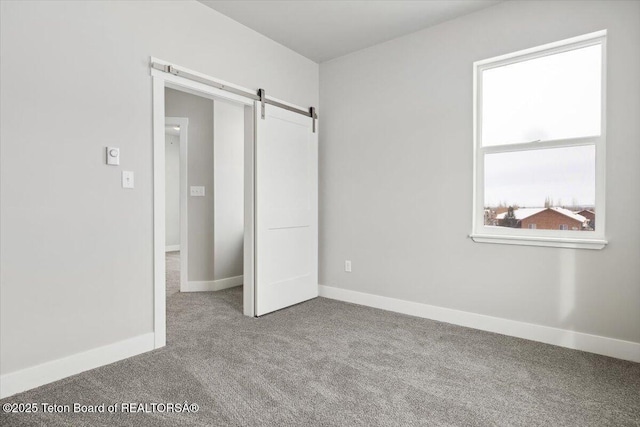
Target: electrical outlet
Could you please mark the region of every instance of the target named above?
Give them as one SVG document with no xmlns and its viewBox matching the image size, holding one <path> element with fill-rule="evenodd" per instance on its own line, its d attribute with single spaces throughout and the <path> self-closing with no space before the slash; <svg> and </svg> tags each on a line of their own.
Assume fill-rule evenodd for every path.
<svg viewBox="0 0 640 427">
<path fill-rule="evenodd" d="M 345 272 L 352 272 L 352 264 L 350 260 L 345 260 Z"/>
</svg>

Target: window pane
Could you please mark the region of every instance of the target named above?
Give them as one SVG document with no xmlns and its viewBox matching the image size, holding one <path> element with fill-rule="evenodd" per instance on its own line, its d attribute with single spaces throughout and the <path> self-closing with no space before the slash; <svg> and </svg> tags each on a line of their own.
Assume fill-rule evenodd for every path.
<svg viewBox="0 0 640 427">
<path fill-rule="evenodd" d="M 486 146 L 570 138 L 600 135 L 601 121 L 601 45 L 599 44 L 482 71 L 482 144 Z"/>
<path fill-rule="evenodd" d="M 595 147 L 591 145 L 572 147 L 490 154 L 485 155 L 484 171 L 485 225 L 490 225 L 536 229 L 562 229 L 560 225 L 566 225 L 568 230 L 594 230 L 595 223 Z M 509 212 L 509 207 L 513 208 L 513 216 Z"/>
</svg>

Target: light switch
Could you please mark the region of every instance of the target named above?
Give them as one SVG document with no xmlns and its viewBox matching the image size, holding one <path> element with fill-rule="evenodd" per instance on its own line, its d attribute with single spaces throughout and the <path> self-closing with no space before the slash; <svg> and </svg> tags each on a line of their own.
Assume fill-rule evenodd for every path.
<svg viewBox="0 0 640 427">
<path fill-rule="evenodd" d="M 106 152 L 107 164 L 110 165 L 118 165 L 120 164 L 119 160 L 119 148 L 113 147 L 106 147 Z"/>
<path fill-rule="evenodd" d="M 205 195 L 205 187 L 203 186 L 191 186 L 190 189 L 190 195 L 196 197 L 204 197 Z"/>
<path fill-rule="evenodd" d="M 134 172 L 130 171 L 123 171 L 122 174 L 122 186 L 123 188 L 132 189 L 134 188 Z"/>
</svg>

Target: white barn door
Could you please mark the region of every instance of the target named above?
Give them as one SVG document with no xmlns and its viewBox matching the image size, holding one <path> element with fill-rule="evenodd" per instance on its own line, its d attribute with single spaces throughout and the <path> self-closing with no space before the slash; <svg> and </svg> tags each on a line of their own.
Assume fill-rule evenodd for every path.
<svg viewBox="0 0 640 427">
<path fill-rule="evenodd" d="M 312 118 L 270 105 L 265 105 L 265 119 L 261 118 L 261 105 L 256 103 L 256 137 L 255 146 L 256 178 L 255 199 L 256 203 L 255 300 L 256 316 L 262 315 L 314 298 L 318 296 L 318 146 L 317 133 L 313 132 Z"/>
</svg>

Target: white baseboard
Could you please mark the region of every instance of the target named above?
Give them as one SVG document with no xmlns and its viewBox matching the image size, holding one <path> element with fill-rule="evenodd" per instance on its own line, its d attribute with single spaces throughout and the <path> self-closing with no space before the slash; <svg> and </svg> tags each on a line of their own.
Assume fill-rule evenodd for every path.
<svg viewBox="0 0 640 427">
<path fill-rule="evenodd" d="M 181 292 L 194 292 L 213 291 L 217 291 L 225 289 L 242 285 L 244 280 L 242 275 L 238 276 L 210 281 L 190 281 L 186 283 L 186 286 L 181 287 Z"/>
<path fill-rule="evenodd" d="M 603 355 L 635 362 L 640 362 L 640 343 L 633 342 L 523 322 L 424 304 L 337 288 L 323 285 L 319 285 L 319 296 L 342 301 L 434 320 L 496 333 Z"/>
<path fill-rule="evenodd" d="M 77 374 L 92 369 L 119 361 L 154 349 L 154 333 L 149 333 L 86 351 L 21 370 L 5 374 L 0 377 L 0 398 L 3 398 Z"/>
<path fill-rule="evenodd" d="M 165 252 L 181 251 L 180 250 L 180 246 L 179 244 L 177 245 L 167 245 L 165 248 Z"/>
</svg>

